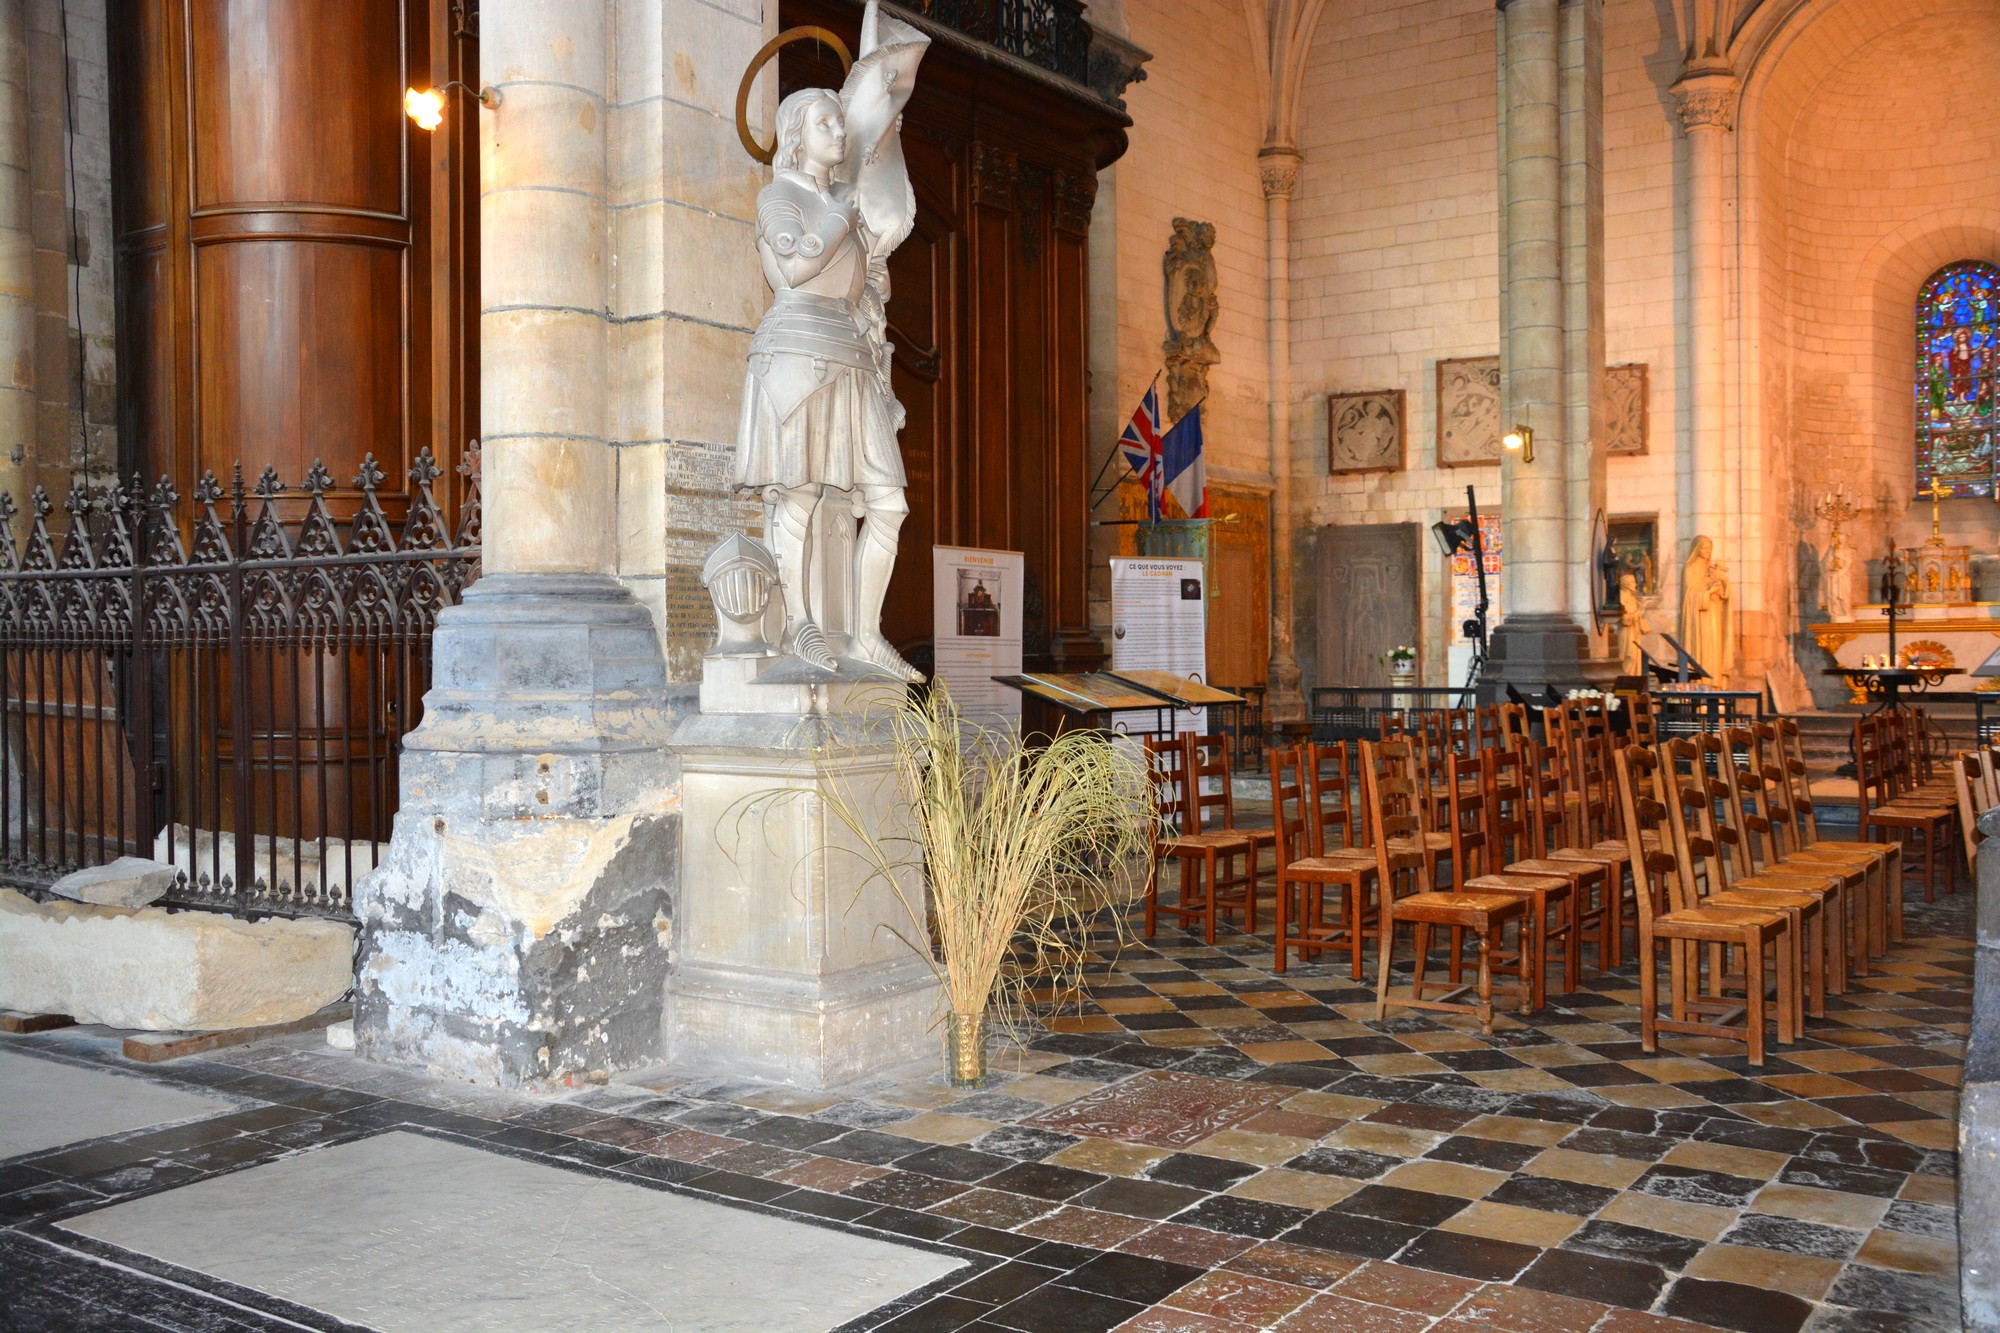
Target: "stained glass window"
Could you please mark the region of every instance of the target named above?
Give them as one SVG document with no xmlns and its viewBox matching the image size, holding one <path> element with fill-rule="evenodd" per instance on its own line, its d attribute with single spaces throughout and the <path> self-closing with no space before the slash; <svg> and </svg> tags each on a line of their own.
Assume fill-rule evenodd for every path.
<svg viewBox="0 0 2000 1333">
<path fill-rule="evenodd" d="M 1994 496 L 1997 461 L 1995 439 L 1996 338 L 2000 336 L 2000 269 L 1978 261 L 1961 261 L 1939 270 L 1921 287 L 1916 304 L 1916 477 L 1918 490 L 1928 490 L 1934 477 L 1958 496 Z"/>
</svg>

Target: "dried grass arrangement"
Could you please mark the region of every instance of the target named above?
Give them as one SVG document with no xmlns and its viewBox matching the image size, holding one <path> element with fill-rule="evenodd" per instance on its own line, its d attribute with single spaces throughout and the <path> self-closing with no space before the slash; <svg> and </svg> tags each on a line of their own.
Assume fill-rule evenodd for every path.
<svg viewBox="0 0 2000 1333">
<path fill-rule="evenodd" d="M 1034 1000 L 1081 995 L 1081 974 L 1091 951 L 1089 924 L 1105 906 L 1126 901 L 1143 877 L 1154 839 L 1156 815 L 1143 761 L 1101 734 L 1079 730 L 1028 742 L 1011 726 L 980 725 L 965 718 L 941 681 L 926 690 L 901 694 L 870 712 L 893 737 L 894 766 L 914 818 L 915 838 L 895 838 L 869 826 L 833 771 L 825 784 L 829 808 L 851 831 L 876 872 L 889 878 L 909 915 L 908 931 L 897 935 L 932 966 L 948 999 L 947 1072 L 956 1085 L 977 1084 L 985 1075 L 985 1037 L 990 1028 L 1025 1043 Z M 1122 940 L 1125 913 L 1104 912 Z"/>
</svg>

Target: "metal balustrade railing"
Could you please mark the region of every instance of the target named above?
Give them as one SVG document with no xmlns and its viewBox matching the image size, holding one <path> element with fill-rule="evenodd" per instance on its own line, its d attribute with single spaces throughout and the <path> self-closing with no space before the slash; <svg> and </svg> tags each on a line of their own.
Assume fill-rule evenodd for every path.
<svg viewBox="0 0 2000 1333">
<path fill-rule="evenodd" d="M 169 482 L 72 489 L 60 537 L 50 531 L 51 500 L 37 487 L 23 509 L 0 493 L 0 882 L 34 890 L 71 871 L 129 854 L 172 863 L 182 872 L 165 902 L 251 914 L 350 916 L 352 887 L 385 846 L 397 801 L 400 741 L 420 718 L 436 618 L 478 574 L 480 513 L 477 446 L 458 469 L 465 479 L 457 524 L 449 524 L 432 491 L 441 471 L 427 449 L 409 471 L 408 511 L 393 525 L 377 497 L 386 476 L 370 455 L 353 481 L 359 500 L 328 507 L 335 478 L 316 461 L 292 494 L 271 467 L 247 487 L 239 464 L 227 486 L 207 472 L 194 490 L 191 518 Z M 13 539 L 19 517 L 26 516 L 25 541 Z"/>
</svg>

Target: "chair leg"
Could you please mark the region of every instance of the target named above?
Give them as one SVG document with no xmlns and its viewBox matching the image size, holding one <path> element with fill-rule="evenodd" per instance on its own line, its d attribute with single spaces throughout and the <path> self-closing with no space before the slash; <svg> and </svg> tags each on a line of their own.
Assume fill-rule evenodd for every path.
<svg viewBox="0 0 2000 1333">
<path fill-rule="evenodd" d="M 1277 888 L 1274 905 L 1275 939 L 1275 973 L 1282 974 L 1286 971 L 1288 952 L 1287 937 L 1287 900 L 1290 890 L 1283 868 L 1277 870 Z"/>
<path fill-rule="evenodd" d="M 1657 1051 L 1657 971 L 1656 948 L 1653 944 L 1641 940 L 1639 954 L 1641 1039 L 1643 1050 L 1649 1053 Z M 1674 967 L 1674 981 L 1678 984 L 1678 969 Z M 1669 941 L 1670 949 L 1675 943 Z"/>
<path fill-rule="evenodd" d="M 1205 942 L 1212 946 L 1216 941 L 1218 881 L 1218 859 L 1216 850 L 1212 846 L 1205 851 L 1204 863 L 1206 878 L 1206 891 L 1204 897 L 1204 926 Z"/>
<path fill-rule="evenodd" d="M 1800 1011 L 1800 983 L 1802 975 L 1801 960 L 1811 950 L 1797 947 L 1797 925 L 1793 930 L 1795 947 L 1789 950 L 1780 948 L 1776 953 L 1778 1041 L 1788 1046 L 1797 1040 L 1802 1022 Z"/>
<path fill-rule="evenodd" d="M 1391 973 L 1391 959 L 1394 935 L 1391 913 L 1386 904 L 1380 914 L 1378 979 L 1377 994 L 1377 1022 L 1386 1019 L 1388 1008 L 1388 996 Z"/>
<path fill-rule="evenodd" d="M 1423 998 L 1424 973 L 1430 941 L 1431 925 L 1423 921 L 1416 921 L 1413 926 L 1413 937 L 1414 957 L 1412 987 L 1412 1000 L 1419 1000 Z"/>
<path fill-rule="evenodd" d="M 1483 1034 L 1491 1036 L 1493 1021 L 1492 987 L 1490 939 L 1487 932 L 1482 931 L 1477 936 L 1478 962 L 1478 1015 Z"/>
<path fill-rule="evenodd" d="M 1763 943 L 1754 927 L 1746 930 L 1744 946 L 1744 970 L 1746 986 L 1746 1042 L 1750 1064 L 1760 1068 L 1764 1063 L 1765 1035 L 1765 1008 Z"/>
</svg>

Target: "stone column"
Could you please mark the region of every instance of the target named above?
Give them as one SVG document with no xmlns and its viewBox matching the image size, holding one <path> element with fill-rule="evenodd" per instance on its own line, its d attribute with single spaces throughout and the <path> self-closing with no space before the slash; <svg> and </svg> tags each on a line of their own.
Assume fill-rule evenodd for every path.
<svg viewBox="0 0 2000 1333">
<path fill-rule="evenodd" d="M 1689 355 L 1691 366 L 1691 467 L 1693 486 L 1693 522 L 1680 533 L 1684 543 L 1706 534 L 1722 544 L 1726 536 L 1727 502 L 1724 426 L 1725 400 L 1725 176 L 1728 141 L 1734 127 L 1739 85 L 1726 66 L 1712 60 L 1693 62 L 1672 91 L 1688 143 Z M 1737 553 L 1718 549 L 1718 557 L 1733 566 Z"/>
<path fill-rule="evenodd" d="M 28 62 L 25 4 L 0 4 L 0 490 L 24 502 L 35 435 L 33 243 L 30 225 Z"/>
<path fill-rule="evenodd" d="M 1606 346 L 1603 171 L 1603 0 L 1566 0 L 1561 11 L 1561 114 L 1562 261 L 1565 338 L 1565 429 L 1567 481 L 1567 544 L 1569 603 L 1580 625 L 1592 624 L 1591 611 L 1600 591 L 1593 542 L 1600 537 L 1595 519 L 1606 510 L 1606 457 L 1603 445 Z"/>
<path fill-rule="evenodd" d="M 1502 511 L 1505 545 L 1504 622 L 1493 635 L 1488 674 L 1491 679 L 1535 688 L 1578 678 L 1587 646 L 1572 612 L 1569 541 L 1571 452 L 1568 446 L 1567 337 L 1564 271 L 1564 217 L 1560 10 L 1559 0 L 1503 0 L 1499 12 L 1501 299 L 1501 430 L 1523 423 L 1534 431 L 1534 462 L 1510 453 L 1502 459 Z"/>
<path fill-rule="evenodd" d="M 439 622 L 423 722 L 405 739 L 399 815 L 384 863 L 356 887 L 362 927 L 356 1005 L 357 1046 L 364 1055 L 497 1086 L 556 1084 L 657 1059 L 677 873 L 679 829 L 663 658 L 652 618 L 611 574 L 615 562 L 615 467 L 607 437 L 607 90 L 610 26 L 604 1 L 486 0 L 481 13 L 482 64 L 501 104 L 484 113 L 467 97 L 451 110 L 482 119 L 482 422 L 485 433 L 485 574 Z"/>
<path fill-rule="evenodd" d="M 1290 221 L 1288 204 L 1300 178 L 1301 157 L 1294 147 L 1276 145 L 1264 147 L 1259 156 L 1261 181 L 1266 204 L 1268 394 L 1269 398 L 1268 455 L 1273 484 L 1270 545 L 1272 615 L 1268 722 L 1301 722 L 1305 716 L 1300 670 L 1294 653 L 1294 615 L 1292 471 L 1290 417 L 1292 399 L 1289 288 Z"/>
</svg>

